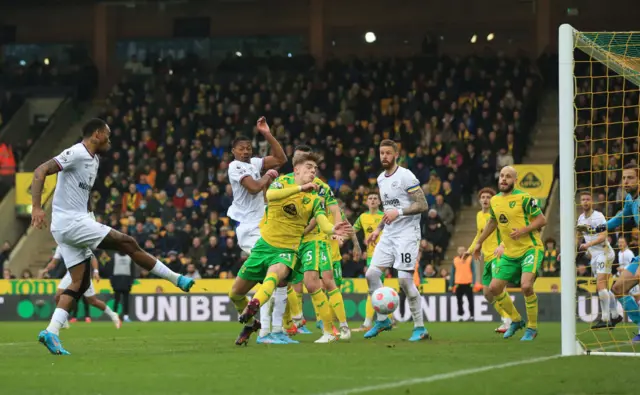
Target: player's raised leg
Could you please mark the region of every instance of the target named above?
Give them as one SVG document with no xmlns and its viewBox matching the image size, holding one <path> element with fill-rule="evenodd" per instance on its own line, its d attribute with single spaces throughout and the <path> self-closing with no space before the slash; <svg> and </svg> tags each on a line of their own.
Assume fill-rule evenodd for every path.
<svg viewBox="0 0 640 395">
<path fill-rule="evenodd" d="M 247 295 L 252 288 L 257 284 L 259 280 L 253 280 L 241 277 L 242 269 L 236 278 L 229 294 L 230 299 L 234 305 L 239 315 L 244 311 L 247 306 L 249 301 L 246 295 Z M 261 324 L 259 321 L 252 318 L 246 321 L 242 331 L 237 338 L 235 344 L 238 345 L 246 345 L 252 333 L 256 332 L 260 330 Z M 249 277 L 252 273 L 244 273 L 244 277 Z"/>
<path fill-rule="evenodd" d="M 174 272 L 159 260 L 142 249 L 133 237 L 124 234 L 111 228 L 108 233 L 98 245 L 98 249 L 114 250 L 128 255 L 136 264 L 161 278 L 168 280 L 185 292 L 188 292 L 195 283 L 193 279 L 186 277 Z"/>
</svg>

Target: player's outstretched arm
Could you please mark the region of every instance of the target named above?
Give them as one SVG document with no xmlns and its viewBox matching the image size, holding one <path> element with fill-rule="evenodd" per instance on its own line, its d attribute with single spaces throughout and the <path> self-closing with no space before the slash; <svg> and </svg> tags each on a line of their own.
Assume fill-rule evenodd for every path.
<svg viewBox="0 0 640 395">
<path fill-rule="evenodd" d="M 619 211 L 614 217 L 608 220 L 607 225 L 607 229 L 610 231 L 614 230 L 622 225 L 624 218 L 633 217 L 633 201 L 629 199 L 625 199 L 623 207 L 623 210 Z"/>
<path fill-rule="evenodd" d="M 287 161 L 287 157 L 284 150 L 276 138 L 271 133 L 265 117 L 260 117 L 257 122 L 257 129 L 265 138 L 271 148 L 271 155 L 263 158 L 263 169 L 268 170 L 282 167 Z"/>
<path fill-rule="evenodd" d="M 308 192 L 312 190 L 317 190 L 317 185 L 312 182 L 300 186 L 300 185 L 284 188 L 283 185 L 277 182 L 273 182 L 270 187 L 266 194 L 266 197 L 269 202 L 274 201 L 282 200 L 301 192 Z"/>
<path fill-rule="evenodd" d="M 50 159 L 50 160 L 40 165 L 34 172 L 31 188 L 32 200 L 32 227 L 41 228 L 45 225 L 45 214 L 42 208 L 41 196 L 45 183 L 46 176 L 58 173 L 62 168 L 55 159 Z"/>
<path fill-rule="evenodd" d="M 268 170 L 265 175 L 258 180 L 254 180 L 252 177 L 248 176 L 243 177 L 240 182 L 243 187 L 251 194 L 254 195 L 262 191 L 276 178 L 277 178 L 278 174 L 275 170 Z"/>
</svg>

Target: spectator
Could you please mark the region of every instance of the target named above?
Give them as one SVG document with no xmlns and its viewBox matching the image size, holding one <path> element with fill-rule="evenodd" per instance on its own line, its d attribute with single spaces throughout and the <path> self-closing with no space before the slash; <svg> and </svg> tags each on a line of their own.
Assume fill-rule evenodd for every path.
<svg viewBox="0 0 640 395">
<path fill-rule="evenodd" d="M 0 269 L 2 269 L 4 265 L 4 263 L 8 261 L 10 255 L 12 250 L 12 246 L 10 242 L 9 241 L 5 241 L 0 248 Z"/>
<path fill-rule="evenodd" d="M 202 276 L 202 278 L 207 279 L 211 279 L 218 278 L 219 276 L 219 265 L 217 270 L 213 264 L 208 264 L 205 266 L 205 270 Z"/>
<path fill-rule="evenodd" d="M 3 270 L 3 279 L 5 280 L 9 280 L 17 278 L 11 273 L 10 269 L 6 268 L 4 269 Z"/>
<path fill-rule="evenodd" d="M 240 267 L 240 259 L 241 251 L 232 237 L 228 237 L 226 240 L 226 248 L 222 254 L 222 271 L 227 272 L 231 272 L 236 275 Z"/>
<path fill-rule="evenodd" d="M 447 248 L 448 239 L 444 225 L 441 224 L 434 220 L 429 219 L 427 227 L 425 234 L 425 237 L 428 242 L 433 245 L 434 249 L 434 254 L 438 263 L 444 259 L 444 254 Z"/>
<path fill-rule="evenodd" d="M 455 217 L 454 212 L 450 205 L 445 202 L 443 195 L 436 195 L 436 203 L 433 208 L 437 215 L 442 221 L 446 227 L 448 232 L 452 234 Z"/>
<path fill-rule="evenodd" d="M 185 277 L 191 278 L 195 280 L 200 279 L 202 278 L 195 264 L 193 263 L 188 263 L 186 269 Z"/>
<path fill-rule="evenodd" d="M 130 215 L 138 209 L 142 200 L 142 194 L 136 190 L 136 184 L 129 184 L 127 192 L 123 195 L 122 200 L 122 210 L 123 214 Z"/>
<path fill-rule="evenodd" d="M 21 278 L 22 279 L 33 279 L 33 275 L 31 271 L 29 269 L 25 269 L 22 271 Z"/>
<path fill-rule="evenodd" d="M 193 262 L 198 262 L 200 261 L 202 257 L 206 257 L 206 252 L 205 248 L 201 243 L 201 241 L 199 237 L 194 237 L 192 243 L 192 244 L 188 251 L 187 256 L 192 259 Z"/>
<path fill-rule="evenodd" d="M 551 238 L 545 239 L 545 247 L 543 260 L 542 265 L 542 276 L 549 277 L 555 277 L 559 276 L 559 253 L 555 239 Z"/>
</svg>

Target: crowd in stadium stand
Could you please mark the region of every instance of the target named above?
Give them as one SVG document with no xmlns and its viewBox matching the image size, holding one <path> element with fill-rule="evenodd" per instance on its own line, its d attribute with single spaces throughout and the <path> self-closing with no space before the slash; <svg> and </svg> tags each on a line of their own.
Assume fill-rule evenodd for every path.
<svg viewBox="0 0 640 395">
<path fill-rule="evenodd" d="M 254 141 L 254 155 L 267 156 L 268 147 L 254 127 L 259 116 L 265 116 L 290 159 L 297 144 L 309 144 L 324 155 L 319 171 L 339 199 L 351 223 L 366 209 L 363 201 L 368 191 L 376 190 L 375 180 L 380 170 L 377 148 L 381 139 L 392 138 L 401 145 L 399 164 L 412 170 L 422 184 L 431 208 L 422 220 L 420 274 L 426 277 L 448 276 L 441 264 L 461 206 L 472 204 L 478 187 L 495 186 L 497 171 L 504 165 L 519 163 L 524 154 L 537 111 L 541 80 L 534 64 L 523 58 L 492 57 L 447 58 L 421 57 L 409 59 L 329 61 L 321 72 L 309 67 L 309 63 L 272 63 L 241 58 L 224 62 L 214 73 L 195 67 L 159 67 L 149 76 L 130 75 L 114 86 L 103 115 L 111 127 L 112 151 L 101 162 L 101 175 L 92 192 L 91 207 L 101 221 L 136 238 L 145 250 L 165 260 L 172 269 L 194 277 L 213 278 L 234 277 L 246 257 L 235 243 L 234 224 L 225 215 L 233 199 L 226 171 L 231 160 L 230 143 L 238 135 L 249 135 Z M 365 261 L 352 262 L 349 241 L 342 247 L 344 277 L 363 277 Z M 291 172 L 290 162 L 279 171 Z M 103 254 L 103 264 L 110 258 Z"/>
</svg>

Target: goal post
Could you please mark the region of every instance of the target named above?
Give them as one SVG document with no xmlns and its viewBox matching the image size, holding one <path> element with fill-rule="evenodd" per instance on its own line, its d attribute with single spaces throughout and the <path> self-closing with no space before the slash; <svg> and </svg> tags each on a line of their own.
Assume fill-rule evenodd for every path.
<svg viewBox="0 0 640 395">
<path fill-rule="evenodd" d="M 600 306 L 593 285 L 587 287 L 591 293 L 577 291 L 576 261 L 578 257 L 576 239 L 577 192 L 585 190 L 603 197 L 599 201 L 608 220 L 613 214 L 609 211 L 621 209 L 625 193 L 618 189 L 621 183 L 619 175 L 628 157 L 633 157 L 638 164 L 640 132 L 640 32 L 581 32 L 566 23 L 559 27 L 558 43 L 559 99 L 559 165 L 561 276 L 561 350 L 562 356 L 585 355 L 640 356 L 640 346 L 635 346 L 631 340 L 638 332 L 638 326 L 625 320 L 612 330 L 590 330 L 590 324 L 580 317 L 587 315 L 592 319 L 598 316 Z M 626 148 L 633 145 L 633 151 Z"/>
<path fill-rule="evenodd" d="M 574 130 L 575 126 L 574 105 L 574 30 L 569 24 L 562 24 L 559 29 L 558 55 L 559 67 L 558 81 L 559 109 L 559 195 L 561 219 L 560 224 L 561 268 L 561 352 L 563 356 L 578 355 L 576 331 L 576 270 L 575 266 L 576 254 L 575 225 L 575 163 Z"/>
</svg>

